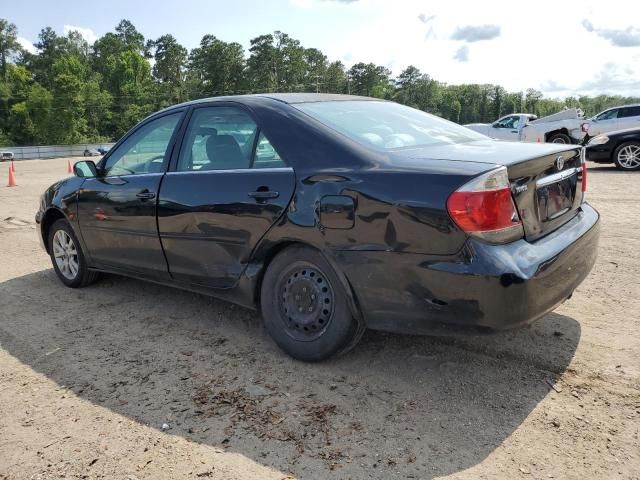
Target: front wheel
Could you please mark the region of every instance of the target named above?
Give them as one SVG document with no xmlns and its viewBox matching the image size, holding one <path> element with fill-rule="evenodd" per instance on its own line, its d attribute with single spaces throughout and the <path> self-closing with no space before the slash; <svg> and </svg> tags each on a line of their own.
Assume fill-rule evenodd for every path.
<svg viewBox="0 0 640 480">
<path fill-rule="evenodd" d="M 59 219 L 50 228 L 48 241 L 50 255 L 54 269 L 59 279 L 67 286 L 73 288 L 83 287 L 95 281 L 98 277 L 98 273 L 89 270 L 83 253 L 75 235 L 69 223 L 63 219 Z"/>
<path fill-rule="evenodd" d="M 622 170 L 627 170 L 631 171 L 640 169 L 640 142 L 627 142 L 620 145 L 615 151 L 613 156 L 616 167 Z"/>
<path fill-rule="evenodd" d="M 297 246 L 285 249 L 276 256 L 270 264 L 264 277 L 261 290 L 261 308 L 266 328 L 279 347 L 292 357 L 305 361 L 320 361 L 339 353 L 344 353 L 354 347 L 364 332 L 364 325 L 354 319 L 347 302 L 346 294 L 336 273 L 320 252 L 310 248 Z"/>
</svg>

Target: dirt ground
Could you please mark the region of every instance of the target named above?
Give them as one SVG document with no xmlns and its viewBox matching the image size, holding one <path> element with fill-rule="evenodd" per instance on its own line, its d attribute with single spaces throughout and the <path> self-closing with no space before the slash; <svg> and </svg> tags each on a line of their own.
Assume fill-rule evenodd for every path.
<svg viewBox="0 0 640 480">
<path fill-rule="evenodd" d="M 66 159 L 16 162 L 18 187 L 4 188 L 8 164 L 1 164 L 0 209 L 0 479 L 98 478 L 329 479 L 494 479 L 640 479 L 640 174 L 621 173 L 610 167 L 590 165 L 588 199 L 603 215 L 599 259 L 592 273 L 569 301 L 527 329 L 490 336 L 438 338 L 405 336 L 368 332 L 352 354 L 320 364 L 303 364 L 282 354 L 266 334 L 258 314 L 207 297 L 110 275 L 85 290 L 66 289 L 56 278 L 37 240 L 34 219 L 41 191 L 66 174 Z"/>
</svg>

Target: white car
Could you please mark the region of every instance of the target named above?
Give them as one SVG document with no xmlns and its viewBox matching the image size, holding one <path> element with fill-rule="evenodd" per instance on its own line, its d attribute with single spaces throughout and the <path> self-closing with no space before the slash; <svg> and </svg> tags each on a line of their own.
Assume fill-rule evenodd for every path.
<svg viewBox="0 0 640 480">
<path fill-rule="evenodd" d="M 619 130 L 624 130 L 634 128 L 640 128 L 640 105 L 629 105 L 610 108 L 596 115 L 588 120 L 589 126 L 589 136 L 596 136 L 601 134 Z"/>
</svg>

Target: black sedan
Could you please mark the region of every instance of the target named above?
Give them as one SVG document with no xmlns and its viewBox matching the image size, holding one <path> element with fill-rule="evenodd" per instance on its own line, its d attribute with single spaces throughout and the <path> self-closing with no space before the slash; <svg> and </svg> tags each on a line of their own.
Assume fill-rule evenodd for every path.
<svg viewBox="0 0 640 480">
<path fill-rule="evenodd" d="M 587 159 L 599 163 L 614 163 L 616 167 L 622 170 L 640 170 L 640 128 L 635 128 L 611 132 L 604 134 L 598 135 L 590 139 L 587 145 Z"/>
<path fill-rule="evenodd" d="M 320 360 L 354 347 L 366 328 L 423 334 L 450 330 L 503 329 L 527 324 L 550 311 L 571 296 L 596 261 L 599 214 L 583 200 L 587 180 L 580 146 L 496 142 L 465 128 L 417 110 L 386 101 L 350 96 L 309 94 L 273 94 L 206 99 L 174 106 L 150 116 L 127 133 L 96 166 L 91 160 L 75 163 L 75 176 L 54 184 L 44 193 L 37 216 L 40 237 L 60 280 L 69 287 L 82 287 L 94 281 L 101 272 L 110 272 L 202 292 L 261 310 L 268 331 L 283 350 L 300 360 Z"/>
</svg>

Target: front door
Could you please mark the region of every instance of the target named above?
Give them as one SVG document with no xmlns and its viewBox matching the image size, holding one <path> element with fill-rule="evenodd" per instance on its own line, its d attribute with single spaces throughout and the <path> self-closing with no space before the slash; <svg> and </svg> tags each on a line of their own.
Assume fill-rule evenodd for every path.
<svg viewBox="0 0 640 480">
<path fill-rule="evenodd" d="M 194 108 L 175 163 L 165 177 L 162 184 L 158 209 L 158 225 L 162 243 L 172 276 L 180 282 L 217 288 L 228 288 L 234 285 L 249 261 L 253 248 L 288 206 L 295 187 L 295 173 L 281 158 L 247 111 L 238 106 L 205 106 Z"/>
<path fill-rule="evenodd" d="M 594 136 L 613 131 L 617 130 L 619 124 L 618 115 L 620 111 L 620 108 L 613 108 L 602 113 L 597 116 L 590 126 L 589 133 L 590 136 Z"/>
<path fill-rule="evenodd" d="M 490 133 L 492 138 L 511 141 L 519 141 L 520 116 L 516 115 L 511 115 L 502 118 L 493 124 Z"/>
<path fill-rule="evenodd" d="M 130 273 L 169 278 L 167 267 L 158 235 L 156 219 L 157 200 L 160 184 L 168 163 L 175 130 L 183 112 L 177 112 L 158 117 L 144 123 L 112 150 L 99 167 L 99 177 L 86 179 L 81 188 L 78 198 L 78 215 L 81 233 L 87 247 L 92 266 L 108 269 L 125 270 Z"/>
</svg>

